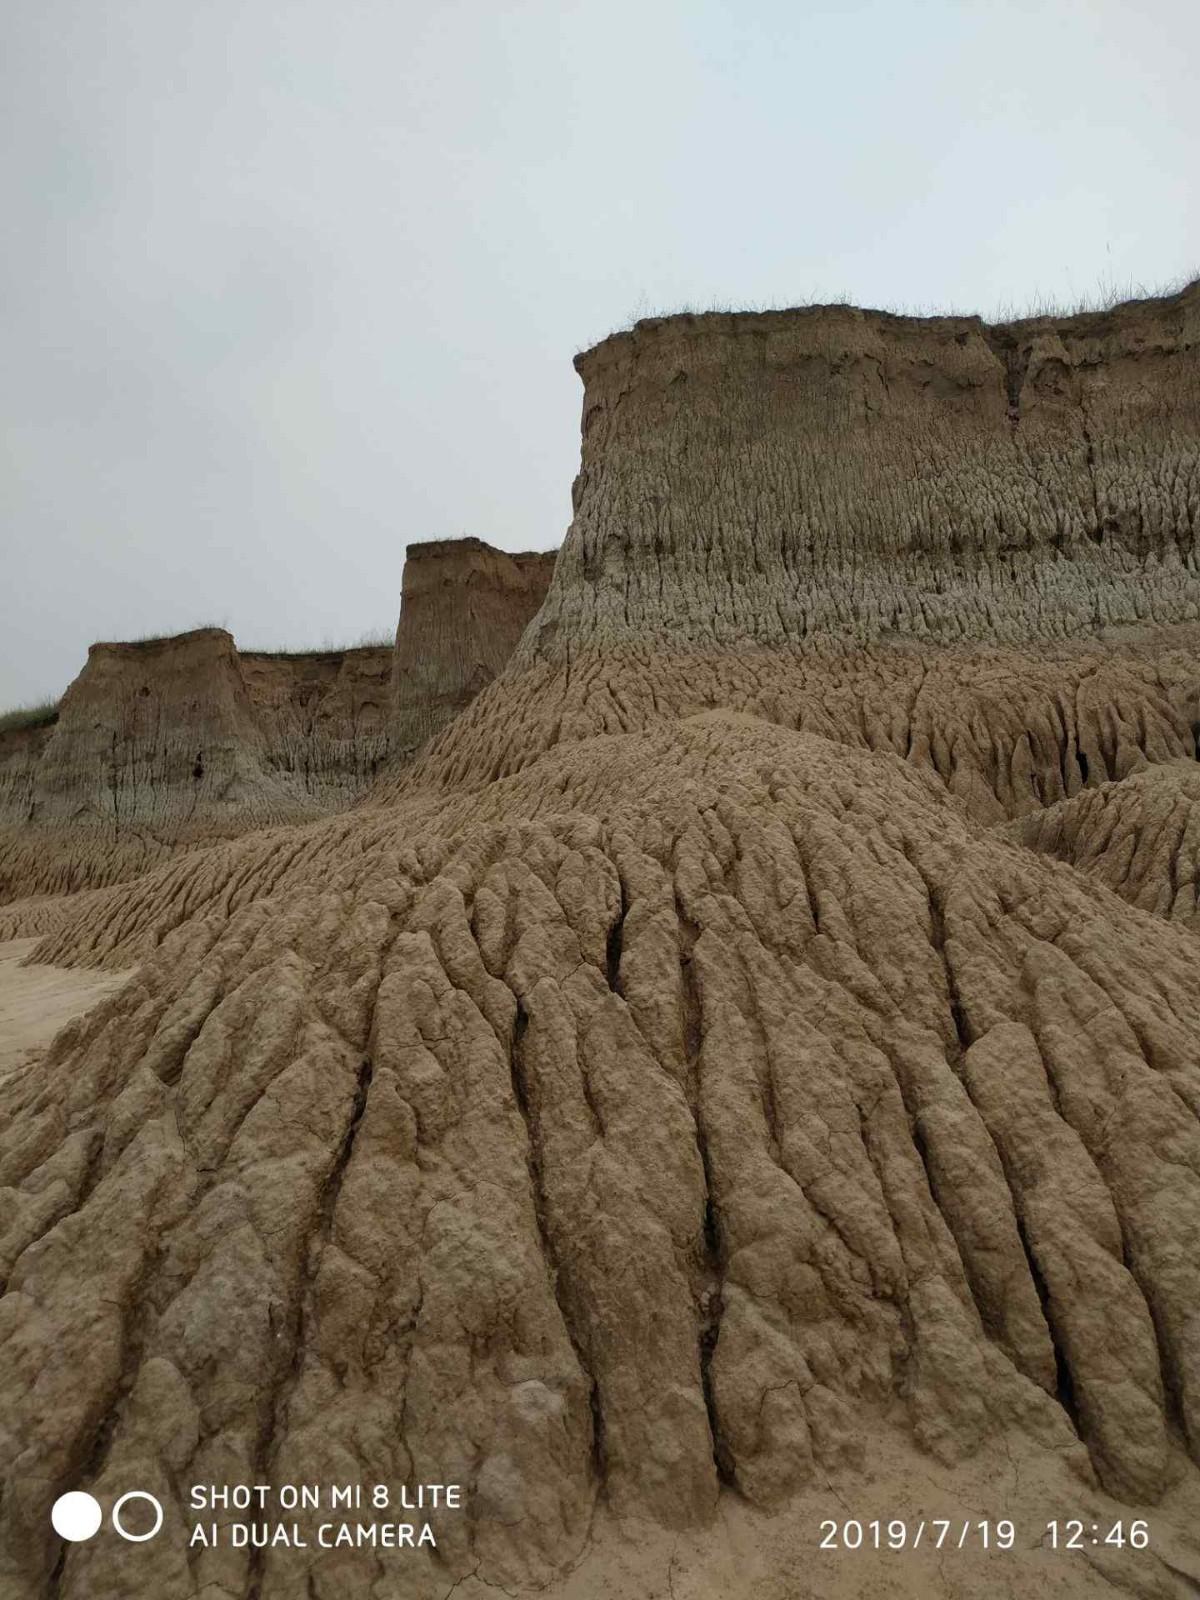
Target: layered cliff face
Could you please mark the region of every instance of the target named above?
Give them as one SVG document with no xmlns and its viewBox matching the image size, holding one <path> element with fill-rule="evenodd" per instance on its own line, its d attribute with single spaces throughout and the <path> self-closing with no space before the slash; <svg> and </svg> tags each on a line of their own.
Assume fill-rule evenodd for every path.
<svg viewBox="0 0 1200 1600">
<path fill-rule="evenodd" d="M 239 651 L 229 633 L 217 628 L 137 643 L 93 645 L 83 671 L 64 697 L 56 726 L 0 734 L 0 905 L 25 896 L 67 893 L 130 879 L 182 849 L 192 849 L 251 830 L 314 818 L 347 807 L 367 789 L 390 760 L 400 766 L 498 674 L 545 595 L 556 553 L 509 555 L 471 538 L 409 547 L 395 646 L 291 654 Z M 37 926 L 32 908 L 22 926 Z"/>
<path fill-rule="evenodd" d="M 582 465 L 575 486 L 575 517 L 545 602 L 517 650 L 510 675 L 476 703 L 425 763 L 425 780 L 457 785 L 504 775 L 555 741 L 628 730 L 722 706 L 931 766 L 981 821 L 1022 815 L 1158 760 L 1195 757 L 1199 724 L 1197 525 L 1200 497 L 1200 284 L 1170 299 L 1135 303 L 1105 313 L 990 327 L 975 319 L 909 319 L 845 308 L 657 319 L 605 341 L 576 360 L 584 381 Z"/>
<path fill-rule="evenodd" d="M 379 645 L 337 651 L 283 654 L 240 651 L 239 660 L 261 739 L 265 764 L 321 810 L 337 809 L 356 797 L 376 775 L 392 751 L 391 712 L 392 651 Z"/>
<path fill-rule="evenodd" d="M 557 551 L 511 554 L 491 547 L 476 538 L 409 545 L 406 557 L 401 610 L 395 643 L 393 732 L 399 755 L 412 753 L 449 722 L 504 668 L 526 626 L 542 604 L 553 573 Z"/>
<path fill-rule="evenodd" d="M 581 469 L 575 485 L 575 520 L 548 604 L 526 642 L 523 659 L 556 661 L 588 647 L 719 648 L 885 640 L 1026 642 L 1075 637 L 1110 625 L 1193 620 L 1200 614 L 1195 542 L 1200 486 L 1200 284 L 1170 299 L 1136 303 L 1105 313 L 990 327 L 973 318 L 915 319 L 845 308 L 668 318 L 640 323 L 576 359 L 585 386 Z"/>
<path fill-rule="evenodd" d="M 0 855 L 0 899 L 72 891 L 132 877 L 174 852 L 255 828 L 317 816 L 352 799 L 375 774 L 389 747 L 391 651 L 372 649 L 293 657 L 241 656 L 227 631 L 205 628 L 188 634 L 130 644 L 97 644 L 90 649 L 86 665 L 61 702 L 57 723 L 38 740 L 36 751 L 9 750 Z"/>
<path fill-rule="evenodd" d="M 1055 327 L 1063 350 L 1106 334 L 1074 368 L 1105 423 L 1081 459 L 1159 531 L 1141 555 L 1128 528 L 1093 539 L 1073 474 L 1068 401 L 1039 452 L 1029 393 L 1000 333 L 957 323 L 949 343 L 980 381 L 946 384 L 932 356 L 946 325 L 907 323 L 875 420 L 846 400 L 808 344 L 813 328 L 880 328 L 884 319 L 838 311 L 767 318 L 793 356 L 752 373 L 725 319 L 676 320 L 605 346 L 615 363 L 646 340 L 655 377 L 643 399 L 635 359 L 596 414 L 590 365 L 578 510 L 545 602 L 507 668 L 432 743 L 343 815 L 198 851 L 79 900 L 36 949 L 40 961 L 127 971 L 128 983 L 0 1085 L 0 1183 L 6 1185 L 0 1307 L 0 1595 L 339 1600 L 348 1593 L 463 1600 L 494 1594 L 751 1597 L 992 1594 L 1187 1598 L 1200 1580 L 1200 964 L 1188 925 L 1122 900 L 1093 862 L 1108 848 L 1089 811 L 1119 793 L 1128 833 L 1153 792 L 1191 784 L 1200 678 L 1190 596 L 1195 349 L 1144 329 L 1191 313 L 1192 295 Z M 467 1509 L 436 1520 L 438 1551 L 186 1549 L 185 1484 L 460 1482 Z M 57 1545 L 45 1509 L 63 1488 L 90 1487 L 105 1503 L 134 1482 L 162 1499 L 172 1535 L 145 1546 Z M 1030 510 L 1022 560 L 994 543 L 1010 461 L 1061 511 L 1059 546 Z M 1086 1541 L 1072 1561 L 1043 1542 L 1048 1518 L 1150 1519 L 1150 1548 Z M 916 1550 L 821 1550 L 824 1518 L 925 1522 Z M 1002 1553 L 961 1528 L 1014 1520 L 1014 1549 Z M 801 506 L 831 532 L 803 542 L 789 518 Z M 953 1551 L 937 1548 L 930 1518 L 953 1521 Z"/>
<path fill-rule="evenodd" d="M 0 728 L 0 823 L 26 821 L 35 803 L 36 779 L 44 751 L 52 735 L 57 718 L 56 714 L 34 725 Z"/>
</svg>

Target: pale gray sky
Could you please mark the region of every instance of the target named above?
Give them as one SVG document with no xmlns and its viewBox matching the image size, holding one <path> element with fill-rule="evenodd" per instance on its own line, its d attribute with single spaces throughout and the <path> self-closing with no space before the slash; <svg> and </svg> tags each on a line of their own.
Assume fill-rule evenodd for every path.
<svg viewBox="0 0 1200 1600">
<path fill-rule="evenodd" d="M 14 0 L 0 26 L 0 414 L 5 561 L 0 586 L 0 708 L 63 690 L 92 641 L 224 621 L 243 645 L 317 645 L 394 627 L 406 541 L 471 533 L 509 548 L 548 548 L 562 540 L 576 460 L 580 394 L 572 353 L 640 314 L 688 306 L 786 304 L 818 297 L 913 308 L 979 310 L 1094 292 L 1100 282 L 1155 284 L 1200 270 L 1196 159 L 1200 146 L 1200 6 L 1179 0 L 360 0 Z"/>
</svg>

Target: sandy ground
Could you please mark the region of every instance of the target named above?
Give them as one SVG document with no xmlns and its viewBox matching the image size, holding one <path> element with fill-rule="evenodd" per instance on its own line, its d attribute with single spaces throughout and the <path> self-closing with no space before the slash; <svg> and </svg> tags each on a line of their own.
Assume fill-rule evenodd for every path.
<svg viewBox="0 0 1200 1600">
<path fill-rule="evenodd" d="M 43 1049 L 65 1024 L 126 982 L 129 975 L 65 969 L 43 964 L 21 966 L 39 941 L 35 937 L 0 942 L 0 1076 L 12 1069 L 29 1051 Z"/>
</svg>

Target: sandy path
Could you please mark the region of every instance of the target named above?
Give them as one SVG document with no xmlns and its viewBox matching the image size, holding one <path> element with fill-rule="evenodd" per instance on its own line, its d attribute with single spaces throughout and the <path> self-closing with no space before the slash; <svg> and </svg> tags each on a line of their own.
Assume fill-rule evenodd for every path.
<svg viewBox="0 0 1200 1600">
<path fill-rule="evenodd" d="M 38 942 L 36 937 L 0 942 L 0 1075 L 11 1069 L 29 1050 L 44 1048 L 66 1023 L 127 981 L 127 975 L 61 968 L 43 964 L 21 966 Z"/>
</svg>

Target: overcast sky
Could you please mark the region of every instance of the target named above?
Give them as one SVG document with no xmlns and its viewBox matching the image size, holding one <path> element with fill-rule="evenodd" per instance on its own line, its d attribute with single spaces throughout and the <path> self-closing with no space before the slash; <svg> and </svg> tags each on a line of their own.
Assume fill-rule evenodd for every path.
<svg viewBox="0 0 1200 1600">
<path fill-rule="evenodd" d="M 994 311 L 1045 294 L 1069 299 L 1114 282 L 1152 285 L 1200 270 L 1198 5 L 1175 0 L 400 0 L 14 0 L 0 26 L 0 414 L 5 562 L 0 570 L 0 709 L 62 691 L 93 641 L 223 622 L 244 645 L 307 647 L 394 629 L 406 541 L 471 533 L 509 548 L 552 548 L 564 535 L 577 453 L 580 391 L 571 355 L 636 316 L 683 306 L 787 304 L 821 297 L 902 308 Z"/>
</svg>

